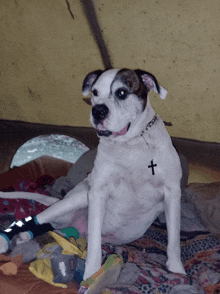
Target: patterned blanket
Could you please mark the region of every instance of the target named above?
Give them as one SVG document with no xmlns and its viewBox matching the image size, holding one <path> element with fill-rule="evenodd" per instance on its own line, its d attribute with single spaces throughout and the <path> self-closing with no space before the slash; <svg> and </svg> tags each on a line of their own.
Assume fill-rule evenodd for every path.
<svg viewBox="0 0 220 294">
<path fill-rule="evenodd" d="M 143 237 L 128 245 L 120 246 L 124 256 L 127 255 L 128 262 L 135 263 L 140 270 L 137 280 L 131 285 L 120 285 L 116 288 L 110 288 L 111 292 L 106 291 L 105 293 L 119 294 L 123 293 L 134 294 L 164 294 L 168 293 L 177 294 L 185 294 L 220 293 L 220 240 L 216 237 L 208 232 L 181 232 L 181 247 L 182 259 L 187 275 L 175 274 L 168 271 L 166 267 L 166 259 L 167 231 L 165 225 L 156 220 Z M 109 246 L 103 246 L 103 254 L 107 255 L 114 252 L 116 248 Z"/>
<path fill-rule="evenodd" d="M 166 225 L 158 218 L 147 231 L 143 237 L 129 244 L 115 247 L 108 245 L 103 246 L 103 259 L 106 259 L 110 254 L 119 252 L 123 254 L 124 260 L 129 264 L 134 264 L 130 273 L 126 272 L 127 279 L 111 288 L 104 290 L 103 294 L 119 294 L 123 293 L 132 294 L 193 294 L 215 294 L 220 293 L 220 239 L 206 231 L 181 231 L 181 256 L 186 270 L 187 276 L 172 273 L 167 270 L 166 265 L 166 260 L 167 232 Z M 0 228 L 6 228 L 16 217 L 36 214 L 46 208 L 42 205 L 28 200 L 1 200 L 0 207 Z M 36 189 L 37 193 L 48 194 L 44 190 L 26 181 L 22 181 L 13 189 L 24 191 Z M 193 214 L 190 213 L 190 219 Z"/>
</svg>

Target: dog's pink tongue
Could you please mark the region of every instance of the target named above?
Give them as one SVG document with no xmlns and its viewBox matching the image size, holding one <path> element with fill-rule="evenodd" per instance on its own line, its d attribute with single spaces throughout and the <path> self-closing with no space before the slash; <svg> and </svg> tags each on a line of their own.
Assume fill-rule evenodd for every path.
<svg viewBox="0 0 220 294">
<path fill-rule="evenodd" d="M 125 135 L 127 133 L 128 127 L 127 125 L 126 127 L 125 127 L 119 132 L 114 132 L 112 133 L 114 137 L 117 137 L 119 135 Z"/>
</svg>

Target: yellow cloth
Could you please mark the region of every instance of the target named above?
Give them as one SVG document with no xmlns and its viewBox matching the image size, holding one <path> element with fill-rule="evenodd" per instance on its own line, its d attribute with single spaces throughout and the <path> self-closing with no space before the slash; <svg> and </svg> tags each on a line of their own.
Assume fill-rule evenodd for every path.
<svg viewBox="0 0 220 294">
<path fill-rule="evenodd" d="M 51 265 L 51 262 L 49 256 L 48 258 L 40 259 L 34 261 L 30 263 L 29 269 L 36 277 L 45 281 L 53 285 L 58 287 L 67 288 L 67 285 L 63 283 L 55 283 L 53 282 L 54 276 Z"/>
<path fill-rule="evenodd" d="M 70 237 L 69 240 L 68 240 L 62 236 L 54 232 L 50 231 L 49 233 L 58 243 L 63 249 L 62 254 L 72 255 L 71 254 L 78 256 L 77 257 L 85 259 L 86 251 L 85 249 L 83 253 L 82 250 L 79 249 L 77 244 L 79 239 L 76 242 L 75 239 L 72 237 Z"/>
<path fill-rule="evenodd" d="M 68 240 L 58 234 L 54 232 L 49 232 L 49 234 L 58 242 L 54 242 L 46 245 L 41 249 L 39 251 L 37 255 L 37 260 L 31 262 L 29 268 L 30 271 L 37 277 L 53 285 L 58 287 L 67 288 L 67 285 L 64 283 L 55 283 L 53 282 L 54 276 L 52 269 L 51 263 L 50 256 L 53 252 L 54 248 L 58 246 L 59 244 L 63 249 L 62 254 L 75 255 L 78 257 L 85 259 L 86 253 L 86 242 L 85 238 L 81 238 L 76 241 L 72 236 Z M 80 246 L 81 250 L 77 247 Z M 41 258 L 44 257 L 46 258 Z"/>
</svg>

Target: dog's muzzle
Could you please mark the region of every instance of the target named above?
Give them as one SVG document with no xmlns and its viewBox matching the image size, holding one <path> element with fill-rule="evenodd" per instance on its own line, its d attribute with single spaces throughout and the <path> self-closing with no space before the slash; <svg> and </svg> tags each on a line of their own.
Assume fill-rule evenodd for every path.
<svg viewBox="0 0 220 294">
<path fill-rule="evenodd" d="M 92 109 L 92 114 L 94 122 L 94 123 L 97 127 L 96 129 L 99 136 L 109 136 L 113 133 L 112 132 L 107 130 L 103 125 L 103 122 L 107 116 L 109 112 L 109 110 L 107 106 L 103 104 L 96 104 Z"/>
<path fill-rule="evenodd" d="M 109 113 L 109 110 L 107 106 L 103 104 L 96 104 L 92 109 L 92 114 L 94 123 L 96 126 L 96 130 L 98 135 L 100 136 L 104 136 L 109 137 L 107 136 L 113 135 L 113 137 L 116 137 L 120 135 L 125 135 L 127 132 L 130 126 L 130 123 L 121 130 L 118 132 L 113 132 L 106 129 L 103 124 L 104 121 L 107 117 Z"/>
</svg>

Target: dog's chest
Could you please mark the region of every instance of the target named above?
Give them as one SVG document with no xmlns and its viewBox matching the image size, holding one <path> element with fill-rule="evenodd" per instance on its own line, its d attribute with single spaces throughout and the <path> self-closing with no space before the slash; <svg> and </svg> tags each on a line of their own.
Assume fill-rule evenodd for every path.
<svg viewBox="0 0 220 294">
<path fill-rule="evenodd" d="M 159 153 L 154 145 L 148 146 L 145 143 L 142 138 L 138 138 L 139 141 L 132 144 L 125 143 L 121 144 L 113 144 L 106 146 L 103 151 L 101 147 L 97 160 L 98 170 L 105 171 L 107 170 L 107 175 L 104 180 L 108 182 L 110 201 L 114 206 L 114 202 L 121 203 L 126 207 L 130 205 L 134 208 L 134 204 L 141 207 L 146 203 L 149 207 L 149 199 L 153 204 L 156 195 L 156 202 L 160 201 L 160 193 L 162 196 L 163 176 L 163 168 L 160 151 Z M 125 197 L 127 201 L 127 204 L 123 204 Z"/>
<path fill-rule="evenodd" d="M 132 141 L 124 143 L 110 144 L 100 148 L 101 160 L 102 164 L 110 165 L 116 169 L 121 169 L 121 173 L 128 173 L 136 179 L 138 178 L 142 178 L 141 175 L 142 175 L 146 178 L 152 179 L 151 175 L 159 175 L 163 166 L 164 155 L 154 143 L 147 143 L 141 136 Z M 153 177 L 155 181 L 159 177 L 155 176 L 157 177 Z"/>
<path fill-rule="evenodd" d="M 152 171 L 150 158 L 143 158 L 144 153 L 140 152 L 140 153 L 127 154 L 123 156 L 123 160 L 114 165 L 109 177 L 107 196 L 105 207 L 105 216 L 102 231 L 104 237 L 106 234 L 109 238 L 104 238 L 105 242 L 125 243 L 134 240 L 142 235 L 150 225 L 152 222 L 164 208 L 163 201 L 164 199 L 163 180 L 161 180 L 160 171 L 156 171 L 156 166 L 154 166 L 154 174 Z"/>
</svg>

